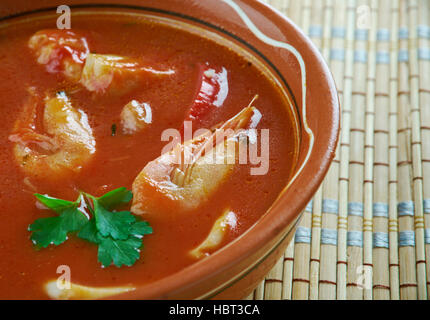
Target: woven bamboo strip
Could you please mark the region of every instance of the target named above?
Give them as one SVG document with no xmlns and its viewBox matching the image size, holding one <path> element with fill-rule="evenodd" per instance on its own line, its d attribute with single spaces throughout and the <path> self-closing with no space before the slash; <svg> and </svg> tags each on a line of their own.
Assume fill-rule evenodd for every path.
<svg viewBox="0 0 430 320">
<path fill-rule="evenodd" d="M 368 45 L 368 52 L 367 79 L 365 117 L 364 157 L 364 182 L 363 199 L 364 203 L 363 210 L 363 263 L 361 279 L 358 283 L 363 291 L 363 298 L 366 300 L 371 300 L 373 296 L 372 288 L 373 284 L 372 274 L 373 270 L 372 242 L 373 236 L 373 198 L 374 176 L 374 162 L 375 134 L 374 130 L 375 124 L 375 103 L 376 81 L 376 42 L 378 22 L 378 1 L 371 0 L 370 5 L 371 12 L 370 15 L 370 25 Z"/>
<path fill-rule="evenodd" d="M 373 230 L 375 233 L 375 240 L 373 244 L 373 294 L 375 300 L 390 299 L 389 278 L 389 258 L 388 243 L 381 240 L 386 234 L 388 238 L 388 178 L 389 174 L 388 170 L 389 136 L 389 105 L 390 101 L 389 97 L 390 87 L 390 62 L 389 57 L 390 42 L 389 33 L 387 38 L 386 31 L 390 31 L 391 0 L 381 0 L 378 12 L 378 36 L 376 48 L 378 54 L 376 64 L 376 74 L 372 75 L 376 78 L 376 86 L 374 94 L 375 98 L 375 113 L 374 148 L 375 152 L 374 163 L 374 189 L 373 191 L 376 210 L 376 214 L 372 212 L 373 218 Z M 385 205 L 387 209 L 385 213 Z M 364 206 L 371 205 L 371 203 Z"/>
<path fill-rule="evenodd" d="M 354 55 L 354 65 L 352 93 L 351 119 L 349 157 L 349 180 L 348 211 L 347 270 L 347 299 L 363 299 L 363 290 L 358 286 L 363 268 L 363 253 L 362 242 L 353 243 L 350 239 L 351 235 L 362 232 L 363 226 L 363 211 L 362 213 L 363 199 L 364 165 L 364 127 L 365 123 L 366 89 L 366 83 L 368 52 L 368 26 L 360 26 L 355 32 Z M 368 1 L 364 0 L 359 0 L 357 6 L 368 6 Z M 362 206 L 355 212 L 350 207 L 354 206 Z"/>
<path fill-rule="evenodd" d="M 267 1 L 267 0 L 265 1 L 283 13 L 285 14 L 288 12 L 289 4 L 289 0 L 271 0 Z M 293 1 L 295 0 L 291 0 Z"/>
<path fill-rule="evenodd" d="M 302 7 L 303 1 L 299 1 L 291 0 L 289 4 L 288 11 L 288 17 L 294 21 L 298 26 L 301 26 L 302 20 L 302 14 L 301 16 L 302 11 Z"/>
<path fill-rule="evenodd" d="M 308 34 L 311 22 L 310 20 L 311 18 L 311 4 L 312 0 L 302 0 L 301 3 L 302 3 L 301 12 L 300 17 L 301 15 L 301 21 L 300 19 L 299 25 L 305 33 L 309 36 L 309 34 Z M 315 4 L 316 3 L 312 4 L 315 5 Z"/>
<path fill-rule="evenodd" d="M 413 236 L 414 224 L 413 213 L 413 209 L 404 210 L 400 210 L 400 205 L 412 205 L 412 190 L 411 186 L 412 176 L 412 170 L 411 165 L 412 161 L 411 148 L 411 130 L 409 82 L 409 65 L 407 59 L 399 59 L 399 96 L 398 105 L 399 109 L 398 126 L 399 131 L 398 138 L 398 195 L 399 207 L 398 211 L 399 233 L 399 256 L 400 272 L 399 276 L 400 286 L 400 295 L 401 299 L 417 299 L 417 290 L 414 239 L 410 241 L 402 241 L 402 237 Z M 407 30 L 408 21 L 407 10 L 407 0 L 401 0 L 400 5 L 400 25 L 403 30 Z M 403 53 L 408 53 L 408 39 L 399 39 L 399 50 Z"/>
<path fill-rule="evenodd" d="M 294 244 L 292 241 L 288 246 L 284 255 L 283 277 L 282 295 L 282 299 L 287 300 L 291 300 L 292 296 L 292 278 L 293 274 L 294 252 Z"/>
<path fill-rule="evenodd" d="M 409 42 L 410 66 L 409 72 L 410 89 L 412 128 L 412 157 L 413 187 L 413 198 L 415 206 L 415 222 L 416 262 L 417 273 L 418 295 L 418 299 L 427 299 L 426 270 L 424 232 L 423 198 L 421 148 L 421 131 L 420 129 L 421 119 L 419 95 L 419 76 L 418 53 L 417 25 L 418 21 L 418 5 L 417 0 L 410 0 L 408 8 L 409 18 L 409 29 L 410 33 Z"/>
<path fill-rule="evenodd" d="M 390 298 L 397 301 L 400 297 L 399 280 L 399 262 L 398 239 L 397 201 L 398 185 L 398 175 L 397 170 L 398 154 L 398 138 L 397 134 L 398 122 L 398 106 L 399 72 L 398 64 L 399 56 L 398 52 L 399 32 L 399 0 L 395 0 L 391 2 L 392 8 L 390 52 L 390 82 L 389 127 L 389 256 L 390 292 Z"/>
<path fill-rule="evenodd" d="M 343 115 L 342 113 L 343 127 L 341 132 L 340 157 L 339 192 L 339 209 L 337 259 L 337 299 L 341 300 L 345 300 L 347 296 L 347 231 L 345 227 L 345 221 L 348 217 L 349 174 L 349 163 L 351 134 L 350 136 L 352 103 L 352 93 L 354 70 L 354 44 L 355 21 L 356 1 L 349 0 L 347 6 L 347 15 L 346 44 L 344 84 Z"/>
<path fill-rule="evenodd" d="M 345 35 L 346 11 L 346 2 L 343 0 L 334 0 L 334 6 L 336 9 L 336 13 L 333 17 L 333 24 L 326 41 L 326 46 L 332 48 L 330 55 L 330 65 L 338 90 L 341 106 L 343 106 L 344 88 L 344 71 L 345 67 L 344 58 Z M 321 231 L 332 230 L 337 233 L 338 223 L 337 213 L 338 215 L 339 191 L 339 178 L 340 148 L 337 148 L 336 156 L 329 170 L 322 187 L 323 198 L 322 213 L 321 217 L 322 229 Z M 320 237 L 321 246 L 320 253 L 319 288 L 318 299 L 336 299 L 336 286 L 337 276 L 336 272 L 337 250 L 336 244 L 329 243 Z M 345 222 L 340 226 L 346 229 L 346 218 L 338 222 Z M 328 206 L 324 203 L 334 203 L 335 205 Z M 334 54 L 339 51 L 341 54 Z M 325 20 L 325 24 L 330 23 Z M 314 206 L 318 204 L 314 203 Z"/>
<path fill-rule="evenodd" d="M 311 243 L 309 269 L 309 299 L 314 300 L 318 299 L 319 264 L 320 252 L 321 224 L 321 213 L 322 191 L 320 186 L 313 199 L 312 221 L 311 234 L 312 234 Z M 311 21 L 308 32 L 309 36 L 316 46 L 321 50 L 323 35 L 322 21 L 323 17 L 320 10 L 323 10 L 323 1 L 317 3 L 313 2 L 311 9 Z"/>
<path fill-rule="evenodd" d="M 322 201 L 323 185 L 318 190 L 314 197 L 313 203 L 312 226 L 312 238 L 311 247 L 310 268 L 310 272 L 309 279 L 310 277 L 309 292 L 309 299 L 314 300 L 318 299 L 319 293 L 319 278 L 320 260 L 321 238 L 322 205 Z M 329 61 L 330 57 L 330 47 L 331 25 L 333 13 L 333 0 L 327 0 L 324 4 L 323 11 L 324 9 L 322 28 L 322 40 L 320 43 L 323 56 L 326 61 Z M 314 7 L 312 11 L 312 22 L 318 21 L 320 7 Z M 318 38 L 313 41 L 318 45 Z"/>
<path fill-rule="evenodd" d="M 353 298 L 358 291 L 346 289 L 346 277 L 359 281 L 357 272 L 353 274 L 351 269 L 357 266 L 361 258 L 356 255 L 348 256 L 349 270 L 345 266 L 346 255 L 355 249 L 351 245 L 346 249 L 348 201 L 357 202 L 364 201 L 364 224 L 357 216 L 349 216 L 349 231 L 364 231 L 363 254 L 363 264 L 374 265 L 373 280 L 373 299 L 413 299 L 427 297 L 427 286 L 430 282 L 430 270 L 426 258 L 430 257 L 430 233 L 425 227 L 430 228 L 429 203 L 422 200 L 430 199 L 430 75 L 430 29 L 425 27 L 429 25 L 429 0 L 374 0 L 362 1 L 326 0 L 326 5 L 321 10 L 321 3 L 310 2 L 271 0 L 272 4 L 289 13 L 290 18 L 310 32 L 310 37 L 322 51 L 336 80 L 343 109 L 340 148 L 321 188 L 314 197 L 313 214 L 305 213 L 310 220 L 301 226 L 312 227 L 312 236 L 310 248 L 310 259 L 301 253 L 308 252 L 309 244 L 291 244 L 285 252 L 283 266 L 280 261 L 268 276 L 269 281 L 257 288 L 253 296 L 256 299 L 279 297 L 279 287 L 282 286 L 281 297 L 290 300 L 293 295 L 293 271 L 296 287 L 300 276 L 310 280 L 308 287 L 295 290 L 294 296 L 315 299 Z M 374 7 L 379 6 L 377 31 L 390 29 L 390 42 L 377 40 L 376 48 L 372 47 L 374 32 L 373 27 L 369 32 L 368 50 L 362 49 L 360 40 L 354 41 L 355 24 L 360 13 L 358 6 L 369 3 Z M 389 250 L 386 246 L 370 248 L 370 218 L 376 204 L 388 203 L 388 219 L 384 216 L 373 216 L 373 233 L 389 234 Z M 354 49 L 367 51 L 368 59 L 367 77 L 364 81 L 366 90 L 359 90 L 360 82 L 355 84 L 354 65 Z M 338 231 L 337 247 L 323 242 L 324 230 Z M 372 63 L 372 50 L 376 50 L 376 58 L 384 60 L 384 53 L 390 50 L 389 62 Z M 346 27 L 346 40 L 341 36 L 333 37 L 335 27 Z M 338 218 L 335 214 L 334 203 L 340 207 Z M 321 24 L 323 36 L 319 37 L 318 28 Z M 369 136 L 374 122 L 374 137 Z M 330 211 L 327 200 L 333 200 Z M 364 292 L 364 298 L 371 298 L 370 294 Z M 364 112 L 360 115 L 355 113 L 360 108 Z M 346 54 L 338 54 L 345 47 Z M 409 39 L 404 33 L 409 28 Z M 331 12 L 330 3 L 336 10 Z M 357 150 L 362 146 L 361 156 Z M 364 168 L 364 177 L 359 174 Z M 376 80 L 371 79 L 374 71 Z"/>
<path fill-rule="evenodd" d="M 417 36 L 418 28 L 418 1 L 415 0 L 410 3 L 409 9 L 410 20 L 410 28 L 411 32 L 409 42 L 409 47 L 411 59 L 410 68 L 410 78 L 412 114 L 412 134 L 413 170 L 413 184 L 415 208 L 415 222 L 416 244 L 416 256 L 418 291 L 418 299 L 427 299 L 426 271 L 424 231 L 423 186 L 422 157 L 421 151 L 422 147 L 421 131 L 420 127 L 421 121 L 420 101 L 419 86 L 420 88 L 418 53 L 418 40 Z"/>
<path fill-rule="evenodd" d="M 309 274 L 310 252 L 310 241 L 305 241 L 301 242 L 296 242 L 294 250 L 295 260 L 294 259 L 292 298 L 299 300 L 304 300 L 309 298 Z M 306 33 L 309 29 L 310 23 L 310 0 L 306 0 L 301 2 L 302 3 L 300 24 L 299 25 Z M 307 210 L 304 211 L 303 216 L 299 226 L 306 229 L 304 230 L 310 230 L 312 221 L 311 212 Z"/>
<path fill-rule="evenodd" d="M 292 298 L 292 281 L 293 277 L 294 255 L 294 242 L 292 241 L 288 246 L 284 254 L 283 273 L 282 293 L 281 296 L 282 299 L 291 300 Z M 294 15 L 291 15 L 290 12 L 295 10 L 290 8 L 290 1 L 294 3 L 297 1 L 287 0 L 281 1 L 283 0 L 270 1 L 273 2 L 277 2 L 276 4 L 274 3 L 281 12 L 290 17 L 288 18 L 294 19 Z"/>
<path fill-rule="evenodd" d="M 430 240 L 428 230 L 430 226 L 430 143 L 430 60 L 424 56 L 419 59 L 419 69 L 420 81 L 419 85 L 420 97 L 421 122 L 422 154 L 423 178 L 423 195 L 425 203 L 425 208 L 424 215 L 426 232 L 425 237 L 426 249 L 427 293 L 430 289 L 430 265 L 429 261 L 430 257 Z M 418 20 L 420 31 L 418 43 L 419 49 L 423 52 L 428 52 L 430 45 L 430 6 L 428 0 L 420 0 L 418 13 L 420 14 Z"/>
<path fill-rule="evenodd" d="M 265 279 L 260 284 L 253 293 L 252 296 L 255 300 L 260 300 L 264 299 L 271 300 L 280 300 L 282 293 L 282 283 L 283 263 L 284 257 L 282 257 L 276 264 L 272 270 L 268 274 Z M 287 7 L 283 7 L 284 1 L 274 1 L 262 0 L 265 2 L 273 6 L 278 9 L 285 10 L 289 7 L 287 3 Z"/>
<path fill-rule="evenodd" d="M 280 258 L 272 270 L 268 274 L 265 279 L 264 299 L 269 300 L 280 300 L 282 297 L 283 270 L 284 258 Z"/>
<path fill-rule="evenodd" d="M 265 285 L 265 281 L 263 280 L 257 287 L 254 292 L 254 300 L 264 300 L 264 293 Z"/>
<path fill-rule="evenodd" d="M 331 37 L 332 28 L 333 14 L 334 8 L 333 4 L 333 0 L 326 0 L 324 4 L 323 30 L 323 34 L 322 35 L 323 39 L 321 47 L 322 54 L 327 63 L 330 59 Z"/>
<path fill-rule="evenodd" d="M 254 300 L 254 292 L 252 292 L 249 296 L 245 297 L 244 300 Z"/>
<path fill-rule="evenodd" d="M 319 272 L 320 250 L 321 226 L 321 215 L 322 191 L 321 187 L 320 187 L 314 197 L 313 201 L 312 224 L 311 235 L 312 233 L 311 244 L 310 260 L 309 273 L 309 299 L 314 300 L 318 299 L 319 281 Z"/>
<path fill-rule="evenodd" d="M 323 28 L 322 30 L 323 23 L 323 19 L 324 1 L 314 1 L 310 4 L 308 0 L 307 2 L 305 2 L 303 17 L 305 18 L 309 18 L 309 24 L 304 19 L 304 26 L 306 29 L 306 24 L 310 25 L 305 31 L 309 37 L 313 42 L 317 48 L 321 51 L 322 47 L 322 38 Z"/>
<path fill-rule="evenodd" d="M 294 260 L 293 277 L 292 298 L 298 300 L 303 300 L 308 299 L 309 289 L 309 272 L 310 250 L 310 241 L 302 242 L 296 241 L 294 249 Z M 299 227 L 304 228 L 307 230 L 310 230 L 311 222 L 311 213 L 307 211 L 304 211 L 301 223 Z"/>
</svg>

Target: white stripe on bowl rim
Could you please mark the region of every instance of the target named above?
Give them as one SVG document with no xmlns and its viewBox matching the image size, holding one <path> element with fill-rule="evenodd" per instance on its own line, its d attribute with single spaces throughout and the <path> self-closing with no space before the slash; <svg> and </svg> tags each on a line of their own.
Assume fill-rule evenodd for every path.
<svg viewBox="0 0 430 320">
<path fill-rule="evenodd" d="M 304 161 L 299 169 L 288 183 L 287 188 L 295 181 L 309 160 L 311 154 L 313 149 L 315 139 L 314 134 L 312 130 L 309 126 L 307 121 L 306 106 L 306 66 L 302 56 L 295 47 L 287 43 L 275 40 L 267 36 L 259 30 L 256 26 L 242 9 L 239 5 L 238 5 L 232 0 L 221 0 L 225 3 L 232 7 L 240 17 L 251 32 L 259 39 L 263 42 L 274 47 L 282 48 L 288 51 L 293 54 L 299 63 L 301 72 L 302 92 L 302 111 L 303 125 L 305 130 L 308 135 L 309 139 L 309 148 L 306 156 Z"/>
</svg>

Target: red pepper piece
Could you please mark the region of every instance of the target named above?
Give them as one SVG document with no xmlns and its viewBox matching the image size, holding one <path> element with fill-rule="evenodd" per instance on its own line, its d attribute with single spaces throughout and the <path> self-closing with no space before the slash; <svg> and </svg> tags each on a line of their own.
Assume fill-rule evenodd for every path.
<svg viewBox="0 0 430 320">
<path fill-rule="evenodd" d="M 223 67 L 221 71 L 217 71 L 207 64 L 204 65 L 200 65 L 198 81 L 200 84 L 196 95 L 194 101 L 185 118 L 185 121 L 189 121 L 200 120 L 206 116 L 212 108 L 221 107 L 227 97 L 229 88 L 228 83 L 227 70 Z"/>
</svg>

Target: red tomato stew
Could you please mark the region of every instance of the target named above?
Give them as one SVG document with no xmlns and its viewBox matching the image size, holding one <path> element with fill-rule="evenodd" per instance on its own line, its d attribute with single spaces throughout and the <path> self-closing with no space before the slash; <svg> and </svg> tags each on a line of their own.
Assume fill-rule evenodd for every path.
<svg viewBox="0 0 430 320">
<path fill-rule="evenodd" d="M 298 140 L 297 127 L 289 100 L 279 87 L 255 61 L 219 41 L 149 17 L 93 13 L 73 16 L 71 30 L 56 30 L 54 18 L 44 17 L 0 26 L 0 103 L 2 112 L 0 190 L 0 298 L 96 298 L 134 288 L 170 275 L 210 255 L 238 237 L 259 220 L 286 186 L 296 162 Z M 258 156 L 267 157 L 267 165 L 262 174 L 250 173 L 261 164 L 249 160 L 251 150 L 257 150 Z M 67 273 L 70 277 L 71 288 L 60 289 L 56 280 Z M 249 153 L 248 161 L 239 161 L 241 150 Z M 268 130 L 268 141 L 264 150 L 263 128 Z M 226 135 L 218 140 L 220 131 Z"/>
</svg>

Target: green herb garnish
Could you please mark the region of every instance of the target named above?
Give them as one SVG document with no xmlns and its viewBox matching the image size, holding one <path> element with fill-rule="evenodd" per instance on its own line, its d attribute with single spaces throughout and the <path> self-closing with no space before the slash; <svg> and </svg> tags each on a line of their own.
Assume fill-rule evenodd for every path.
<svg viewBox="0 0 430 320">
<path fill-rule="evenodd" d="M 95 197 L 86 193 L 81 192 L 77 200 L 73 202 L 55 198 L 45 195 L 35 194 L 38 201 L 58 214 L 58 216 L 38 219 L 28 227 L 31 232 L 31 239 L 38 248 L 47 248 L 50 244 L 58 245 L 66 241 L 70 233 L 77 232 L 78 237 L 98 245 L 98 259 L 105 268 L 113 264 L 118 267 L 132 265 L 139 259 L 143 236 L 152 233 L 152 229 L 146 221 L 142 221 L 128 211 L 113 211 L 114 208 L 127 203 L 132 199 L 132 192 L 124 188 L 118 188 L 100 197 Z"/>
<path fill-rule="evenodd" d="M 117 125 L 114 123 L 113 125 L 112 123 L 111 130 L 111 136 L 115 136 L 116 134 L 117 129 Z"/>
</svg>

